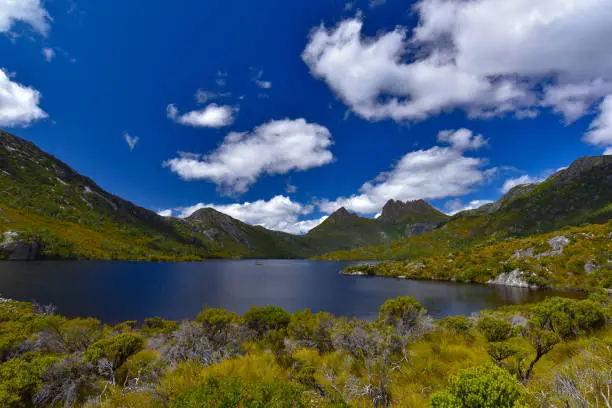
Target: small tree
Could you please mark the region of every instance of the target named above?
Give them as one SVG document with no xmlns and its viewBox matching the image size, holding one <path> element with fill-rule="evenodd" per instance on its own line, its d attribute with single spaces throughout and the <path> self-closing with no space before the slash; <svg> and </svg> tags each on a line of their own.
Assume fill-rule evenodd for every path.
<svg viewBox="0 0 612 408">
<path fill-rule="evenodd" d="M 527 364 L 525 356 L 521 354 L 517 355 L 517 373 L 519 380 L 525 382 L 531 378 L 534 366 L 542 357 L 553 349 L 561 340 L 558 335 L 551 331 L 530 327 L 525 335 L 533 347 L 536 353 L 535 357 Z"/>
<path fill-rule="evenodd" d="M 487 345 L 487 352 L 495 362 L 497 366 L 501 367 L 504 360 L 514 355 L 517 353 L 517 349 L 508 342 L 504 341 L 500 342 L 492 342 Z"/>
</svg>

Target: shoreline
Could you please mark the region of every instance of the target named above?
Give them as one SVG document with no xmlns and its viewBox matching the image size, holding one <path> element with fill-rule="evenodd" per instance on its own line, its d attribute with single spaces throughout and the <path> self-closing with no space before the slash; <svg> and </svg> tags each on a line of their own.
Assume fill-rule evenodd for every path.
<svg viewBox="0 0 612 408">
<path fill-rule="evenodd" d="M 494 286 L 522 289 L 526 289 L 536 291 L 545 291 L 549 290 L 556 291 L 564 291 L 588 294 L 593 293 L 598 289 L 589 290 L 589 289 L 574 287 L 552 286 L 539 286 L 535 285 L 523 286 L 484 282 L 470 281 L 459 281 L 454 278 L 446 279 L 447 278 L 425 277 L 413 277 L 405 275 L 392 276 L 377 274 L 372 274 L 361 271 L 345 272 L 346 267 L 338 271 L 338 274 L 344 276 L 350 276 L 366 278 L 379 278 L 405 280 L 436 282 L 464 284 L 487 286 Z M 603 290 L 612 295 L 612 289 L 602 288 Z"/>
</svg>

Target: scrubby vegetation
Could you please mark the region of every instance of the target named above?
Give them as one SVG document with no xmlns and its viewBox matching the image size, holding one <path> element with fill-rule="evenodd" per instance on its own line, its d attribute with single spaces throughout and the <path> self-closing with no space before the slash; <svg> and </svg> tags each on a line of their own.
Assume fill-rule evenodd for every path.
<svg viewBox="0 0 612 408">
<path fill-rule="evenodd" d="M 69 320 L 55 314 L 54 308 L 2 299 L 0 305 L 0 406 L 5 407 L 255 407 L 356 407 L 387 406 L 420 407 L 604 407 L 610 404 L 612 365 L 612 303 L 606 292 L 600 290 L 586 300 L 551 298 L 538 304 L 508 307 L 471 316 L 453 316 L 435 322 L 417 301 L 407 297 L 387 300 L 381 307 L 376 321 L 349 320 L 307 310 L 291 314 L 275 307 L 253 308 L 243 316 L 219 309 L 205 309 L 192 321 L 176 322 L 155 318 L 109 326 L 89 317 Z"/>
<path fill-rule="evenodd" d="M 569 227 L 560 231 L 518 239 L 510 239 L 492 243 L 478 245 L 468 249 L 451 252 L 441 252 L 445 255 L 415 258 L 408 261 L 383 263 L 375 265 L 357 265 L 346 268 L 344 272 L 350 274 L 359 273 L 369 275 L 415 279 L 449 280 L 485 283 L 504 274 L 508 275 L 512 273 L 526 284 L 541 287 L 571 288 L 591 290 L 598 288 L 612 288 L 612 222 L 600 225 L 596 224 L 579 227 Z"/>
</svg>

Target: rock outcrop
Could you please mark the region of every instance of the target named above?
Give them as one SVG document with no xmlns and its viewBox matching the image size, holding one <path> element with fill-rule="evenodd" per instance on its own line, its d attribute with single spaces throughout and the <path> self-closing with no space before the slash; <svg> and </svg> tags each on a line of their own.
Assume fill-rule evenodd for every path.
<svg viewBox="0 0 612 408">
<path fill-rule="evenodd" d="M 437 224 L 423 223 L 417 223 L 413 224 L 410 224 L 406 226 L 405 235 L 406 237 L 410 237 L 414 235 L 426 233 L 434 230 L 437 226 Z"/>
<path fill-rule="evenodd" d="M 487 282 L 488 284 L 495 285 L 501 285 L 515 287 L 532 288 L 536 288 L 539 286 L 529 284 L 526 280 L 522 271 L 516 269 L 510 272 L 501 274 L 494 279 Z"/>
<path fill-rule="evenodd" d="M 13 231 L 7 231 L 2 235 L 2 239 L 0 242 L 0 253 L 4 254 L 6 260 L 20 261 L 27 260 L 32 260 L 36 259 L 41 245 L 37 241 L 30 239 L 26 239 L 19 232 Z"/>
<path fill-rule="evenodd" d="M 567 237 L 563 236 L 558 236 L 551 238 L 548 242 L 552 249 L 553 250 L 536 255 L 535 258 L 538 259 L 545 257 L 558 256 L 562 254 L 565 247 L 571 242 Z"/>
</svg>

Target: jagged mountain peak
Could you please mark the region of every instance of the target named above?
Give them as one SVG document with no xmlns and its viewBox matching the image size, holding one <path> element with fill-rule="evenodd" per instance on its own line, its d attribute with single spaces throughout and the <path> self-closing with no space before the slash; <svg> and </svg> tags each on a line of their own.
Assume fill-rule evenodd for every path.
<svg viewBox="0 0 612 408">
<path fill-rule="evenodd" d="M 341 207 L 330 215 L 327 220 L 334 220 L 338 221 L 350 219 L 355 219 L 360 217 L 354 213 L 349 212 L 345 207 Z"/>
<path fill-rule="evenodd" d="M 404 202 L 391 199 L 385 205 L 382 210 L 380 220 L 387 223 L 402 221 L 427 222 L 438 222 L 443 221 L 449 217 L 437 210 L 426 201 L 422 199 Z"/>
</svg>

